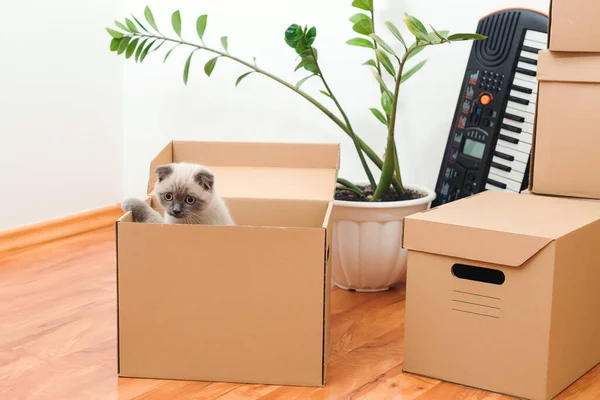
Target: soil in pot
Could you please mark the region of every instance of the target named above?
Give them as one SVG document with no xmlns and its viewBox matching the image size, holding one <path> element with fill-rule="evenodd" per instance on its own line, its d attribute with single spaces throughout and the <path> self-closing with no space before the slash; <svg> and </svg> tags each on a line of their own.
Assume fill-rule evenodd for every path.
<svg viewBox="0 0 600 400">
<path fill-rule="evenodd" d="M 336 187 L 335 200 L 359 202 L 368 202 L 372 197 L 374 192 L 369 184 L 366 186 L 357 186 L 365 193 L 365 197 L 361 197 L 354 193 L 342 187 Z M 381 200 L 383 202 L 390 202 L 412 200 L 424 197 L 428 194 L 407 188 L 405 188 L 405 193 L 401 196 L 398 195 L 394 189 L 391 186 Z"/>
</svg>

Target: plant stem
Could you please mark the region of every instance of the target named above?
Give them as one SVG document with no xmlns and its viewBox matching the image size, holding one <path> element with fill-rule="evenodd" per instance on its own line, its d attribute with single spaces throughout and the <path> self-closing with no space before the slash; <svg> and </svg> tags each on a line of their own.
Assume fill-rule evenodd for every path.
<svg viewBox="0 0 600 400">
<path fill-rule="evenodd" d="M 337 178 L 337 182 L 343 186 L 348 190 L 356 194 L 361 197 L 365 197 L 364 192 L 361 191 L 360 188 L 353 184 L 347 180 L 342 178 Z"/>
<path fill-rule="evenodd" d="M 314 59 L 316 68 L 319 76 L 325 88 L 330 95 L 336 106 L 340 112 L 348 128 L 349 133 L 354 143 L 360 160 L 364 170 L 368 178 L 373 191 L 375 191 L 377 187 L 375 180 L 365 159 L 360 144 L 357 139 L 357 135 L 353 131 L 350 121 L 340 104 L 336 97 L 333 93 L 325 79 L 323 73 L 317 60 L 316 55 L 312 47 L 311 48 L 311 53 Z"/>
</svg>

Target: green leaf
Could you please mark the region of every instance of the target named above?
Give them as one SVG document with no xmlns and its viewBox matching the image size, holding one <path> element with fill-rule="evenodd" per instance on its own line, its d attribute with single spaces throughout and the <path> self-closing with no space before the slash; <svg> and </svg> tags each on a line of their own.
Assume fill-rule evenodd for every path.
<svg viewBox="0 0 600 400">
<path fill-rule="evenodd" d="M 375 34 L 372 34 L 370 35 L 384 50 L 393 55 L 397 58 L 397 56 L 393 49 L 384 41 L 379 36 Z"/>
<path fill-rule="evenodd" d="M 355 23 L 361 20 L 368 20 L 370 24 L 371 22 L 371 18 L 365 14 L 361 13 L 358 13 L 354 15 L 348 19 L 353 23 Z"/>
<path fill-rule="evenodd" d="M 373 9 L 373 1 L 371 0 L 355 0 L 352 2 L 352 6 L 361 9 L 368 11 L 372 11 Z"/>
<path fill-rule="evenodd" d="M 393 23 L 389 21 L 385 21 L 385 24 L 390 31 L 396 38 L 397 40 L 401 42 L 405 49 L 407 47 L 403 37 L 398 29 Z"/>
<path fill-rule="evenodd" d="M 147 5 L 144 12 L 145 17 L 148 22 L 156 31 L 160 33 L 155 22 L 153 15 L 149 7 Z"/>
<path fill-rule="evenodd" d="M 374 47 L 373 43 L 370 40 L 362 38 L 355 38 L 348 40 L 346 43 L 353 46 L 364 47 L 373 49 Z"/>
<path fill-rule="evenodd" d="M 419 40 L 427 42 L 429 41 L 428 33 L 421 21 L 414 17 L 407 14 L 406 13 L 404 21 L 410 32 Z"/>
<path fill-rule="evenodd" d="M 311 64 L 314 65 L 315 63 L 315 61 L 313 57 L 311 56 L 310 56 L 303 58 L 303 59 L 296 67 L 294 71 L 296 71 L 301 68 Z"/>
<path fill-rule="evenodd" d="M 392 111 L 392 101 L 391 97 L 387 91 L 383 91 L 385 92 L 382 92 L 381 103 L 384 110 L 387 115 L 391 115 Z"/>
<path fill-rule="evenodd" d="M 139 31 L 133 22 L 127 18 L 126 19 L 126 23 L 129 29 L 132 33 L 139 33 Z"/>
<path fill-rule="evenodd" d="M 441 42 L 444 42 L 448 40 L 447 37 L 448 32 L 446 30 L 445 34 L 444 31 L 437 31 L 431 24 L 430 27 L 437 38 L 439 38 L 440 43 Z"/>
<path fill-rule="evenodd" d="M 479 34 L 473 33 L 461 33 L 457 34 L 449 35 L 448 40 L 450 41 L 454 41 L 473 40 L 482 40 L 487 38 L 487 36 Z"/>
<path fill-rule="evenodd" d="M 366 65 L 371 66 L 377 68 L 377 65 L 375 61 L 371 59 L 367 61 L 362 64 L 362 65 Z"/>
<path fill-rule="evenodd" d="M 287 44 L 291 47 L 295 49 L 296 49 L 298 43 L 302 37 L 302 31 L 298 24 L 291 24 L 286 30 L 284 36 L 284 38 Z"/>
<path fill-rule="evenodd" d="M 146 29 L 144 25 L 142 25 L 140 21 L 134 16 L 132 14 L 132 17 L 134 20 L 144 31 L 149 33 L 147 29 Z"/>
<path fill-rule="evenodd" d="M 384 115 L 378 109 L 374 108 L 371 108 L 369 109 L 376 118 L 385 125 L 387 126 L 387 121 Z"/>
<path fill-rule="evenodd" d="M 255 71 L 251 71 L 246 73 L 245 73 L 238 77 L 236 81 L 235 86 L 237 87 L 242 80 L 249 75 Z"/>
<path fill-rule="evenodd" d="M 173 28 L 177 35 L 181 38 L 181 28 L 182 30 L 181 21 L 181 17 L 179 9 L 172 14 L 171 20 Z"/>
<path fill-rule="evenodd" d="M 150 49 L 153 45 L 158 39 L 156 39 L 149 43 L 140 55 L 140 60 L 138 61 L 142 62 L 144 60 L 148 53 Z"/>
<path fill-rule="evenodd" d="M 383 50 L 377 48 L 376 53 L 377 58 L 391 76 L 395 78 L 396 74 L 395 69 L 391 61 L 385 52 L 381 51 Z"/>
<path fill-rule="evenodd" d="M 107 32 L 114 38 L 119 39 L 123 37 L 124 35 L 121 33 L 115 30 L 108 28 L 106 28 Z"/>
<path fill-rule="evenodd" d="M 407 80 L 417 72 L 424 66 L 427 61 L 428 60 L 423 60 L 414 66 L 405 73 L 402 75 L 401 82 L 405 82 Z"/>
<path fill-rule="evenodd" d="M 201 40 L 203 40 L 203 36 L 205 32 L 207 25 L 207 15 L 202 15 L 200 16 L 199 16 L 196 23 L 196 27 L 198 35 Z"/>
<path fill-rule="evenodd" d="M 189 56 L 186 61 L 184 68 L 183 76 L 184 84 L 187 85 L 189 72 L 191 60 L 193 55 L 196 50 L 194 50 Z"/>
<path fill-rule="evenodd" d="M 221 36 L 221 43 L 226 52 L 227 52 L 228 48 L 228 40 L 227 36 L 223 36 L 222 38 Z"/>
<path fill-rule="evenodd" d="M 204 70 L 208 77 L 209 76 L 211 75 L 214 69 L 216 64 L 219 57 L 219 56 L 216 57 L 211 59 L 205 64 L 204 69 Z"/>
<path fill-rule="evenodd" d="M 296 90 L 298 90 L 302 85 L 303 84 L 309 79 L 315 76 L 317 76 L 313 74 L 311 75 L 310 75 L 301 79 L 295 86 Z"/>
<path fill-rule="evenodd" d="M 121 38 L 119 47 L 117 51 L 119 55 L 126 51 L 127 48 L 130 40 L 131 38 L 128 36 Z"/>
<path fill-rule="evenodd" d="M 165 44 L 166 40 L 163 40 L 159 45 L 150 51 L 151 52 L 157 51 L 158 50 Z"/>
<path fill-rule="evenodd" d="M 297 43 L 295 50 L 296 50 L 296 53 L 300 54 L 307 50 L 306 44 L 304 40 L 299 40 Z"/>
<path fill-rule="evenodd" d="M 363 19 L 357 22 L 353 25 L 353 30 L 358 33 L 364 35 L 368 36 L 373 33 L 373 28 L 371 22 Z"/>
<path fill-rule="evenodd" d="M 381 89 L 386 92 L 389 92 L 389 90 L 386 85 L 382 78 L 377 71 L 378 70 L 373 69 L 371 70 L 374 76 L 380 85 Z"/>
<path fill-rule="evenodd" d="M 411 52 L 406 59 L 407 62 L 409 60 L 419 53 L 425 49 L 425 47 L 424 46 L 416 48 L 418 44 L 415 42 L 408 48 L 407 52 Z M 414 48 L 415 49 L 415 48 L 417 49 L 413 51 Z"/>
<path fill-rule="evenodd" d="M 331 98 L 331 96 L 328 92 L 321 90 L 320 89 L 320 93 L 321 93 L 326 96 L 330 98 Z"/>
<path fill-rule="evenodd" d="M 307 45 L 311 47 L 314 42 L 317 34 L 316 27 L 311 27 L 306 34 L 307 40 Z"/>
<path fill-rule="evenodd" d="M 170 55 L 173 50 L 181 44 L 178 44 L 173 47 L 166 53 L 164 58 L 163 63 L 165 63 L 167 59 Z"/>
<path fill-rule="evenodd" d="M 120 22 L 115 20 L 115 22 L 114 20 L 116 26 L 121 29 L 128 32 L 134 33 L 134 32 L 130 30 L 130 29 Z"/>
<path fill-rule="evenodd" d="M 139 41 L 139 38 L 137 38 L 132 41 L 129 44 L 126 51 L 126 58 L 129 59 L 134 53 L 136 49 L 136 47 Z"/>
<path fill-rule="evenodd" d="M 429 41 L 435 44 L 443 43 L 444 42 L 448 42 L 448 40 L 446 39 L 440 39 L 439 35 L 438 34 L 442 36 L 447 38 L 449 31 L 445 30 L 441 30 L 443 31 L 431 32 L 428 33 L 428 37 Z"/>
<path fill-rule="evenodd" d="M 136 54 L 135 57 L 136 62 L 138 62 L 142 51 L 143 51 L 145 44 L 146 43 L 148 39 L 145 39 L 137 48 Z"/>
<path fill-rule="evenodd" d="M 119 47 L 120 43 L 120 39 L 114 38 L 113 38 L 110 43 L 110 50 L 113 51 L 117 51 Z"/>
</svg>

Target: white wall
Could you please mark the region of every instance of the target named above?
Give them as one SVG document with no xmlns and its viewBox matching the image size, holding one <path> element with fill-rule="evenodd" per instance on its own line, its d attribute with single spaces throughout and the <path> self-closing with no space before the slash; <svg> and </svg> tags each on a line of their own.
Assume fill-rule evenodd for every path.
<svg viewBox="0 0 600 400">
<path fill-rule="evenodd" d="M 145 193 L 149 162 L 154 154 L 172 139 L 342 142 L 341 176 L 355 180 L 365 179 L 351 142 L 343 132 L 311 104 L 287 89 L 261 76 L 252 75 L 235 89 L 235 78 L 246 69 L 226 60 L 220 60 L 211 78 L 205 76 L 202 68 L 209 55 L 196 52 L 187 88 L 182 83 L 182 70 L 188 51 L 179 47 L 164 65 L 161 56 L 148 57 L 143 65 L 127 64 L 125 86 L 125 194 L 139 196 Z M 349 0 L 306 0 L 302 1 L 262 0 L 251 1 L 224 0 L 205 2 L 180 0 L 167 2 L 149 2 L 160 27 L 171 36 L 170 15 L 176 8 L 182 11 L 184 38 L 196 42 L 195 17 L 206 12 L 210 17 L 205 41 L 218 49 L 220 35 L 229 35 L 230 52 L 247 60 L 257 55 L 260 66 L 294 83 L 305 74 L 293 72 L 296 53 L 283 42 L 283 32 L 290 23 L 315 25 L 318 29 L 317 46 L 323 69 L 334 91 L 347 111 L 356 130 L 380 155 L 385 150 L 385 127 L 373 118 L 367 108 L 379 105 L 377 86 L 368 69 L 360 65 L 371 55 L 368 50 L 347 46 L 344 41 L 355 36 L 348 18 L 356 12 Z M 434 186 L 457 99 L 459 88 L 470 50 L 470 43 L 456 43 L 428 49 L 415 58 L 429 57 L 429 63 L 402 88 L 397 132 L 404 182 Z M 474 31 L 480 17 L 492 11 L 513 6 L 536 8 L 547 13 L 548 0 L 379 0 L 375 0 L 379 33 L 389 39 L 382 22 L 391 19 L 400 27 L 405 10 L 440 29 L 459 31 Z M 146 0 L 126 0 L 126 10 L 142 15 Z M 303 86 L 328 105 L 333 105 L 318 92 L 320 86 L 316 78 Z"/>
<path fill-rule="evenodd" d="M 108 50 L 109 37 L 103 28 L 121 14 L 119 0 L 100 1 L 86 0 L 1 0 L 0 5 L 0 168 L 2 176 L 0 187 L 0 230 L 30 224 L 116 203 L 122 198 L 122 62 Z"/>
</svg>

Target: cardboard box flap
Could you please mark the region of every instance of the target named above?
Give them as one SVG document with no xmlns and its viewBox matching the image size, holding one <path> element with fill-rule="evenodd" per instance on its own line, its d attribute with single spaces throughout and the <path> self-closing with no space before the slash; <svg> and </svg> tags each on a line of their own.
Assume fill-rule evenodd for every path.
<svg viewBox="0 0 600 400">
<path fill-rule="evenodd" d="M 339 144 L 266 143 L 218 142 L 174 141 L 163 149 L 151 163 L 148 193 L 152 193 L 156 179 L 155 170 L 157 166 L 172 162 L 186 162 L 197 163 L 207 166 L 215 175 L 215 188 L 223 198 L 256 198 L 318 200 L 333 200 L 339 165 Z"/>
<path fill-rule="evenodd" d="M 538 53 L 538 63 L 537 80 L 542 81 L 574 82 L 587 83 L 600 83 L 600 54 L 592 53 L 579 53 L 553 52 L 549 50 L 543 50 Z"/>
<path fill-rule="evenodd" d="M 485 191 L 473 196 L 466 198 L 405 218 L 404 247 L 408 249 L 509 266 L 520 266 L 554 240 L 558 239 L 578 229 L 594 222 L 600 218 L 600 203 L 592 202 L 575 202 L 570 199 L 516 194 L 507 192 Z"/>
</svg>

